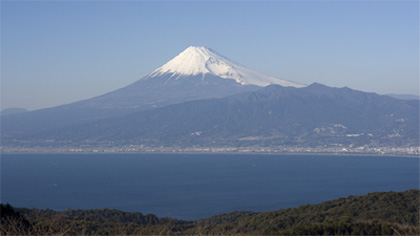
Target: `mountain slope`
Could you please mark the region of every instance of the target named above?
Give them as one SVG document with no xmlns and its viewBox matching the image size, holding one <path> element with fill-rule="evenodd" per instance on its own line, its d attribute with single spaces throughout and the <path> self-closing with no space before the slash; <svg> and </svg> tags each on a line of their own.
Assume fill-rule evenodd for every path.
<svg viewBox="0 0 420 236">
<path fill-rule="evenodd" d="M 362 146 L 380 146 L 385 145 L 395 147 L 417 146 L 419 139 L 419 101 L 404 101 L 385 96 L 343 88 L 333 88 L 318 84 L 313 84 L 307 87 L 299 88 L 272 85 L 257 91 L 239 94 L 224 98 L 193 101 L 152 110 L 139 112 L 113 119 L 98 121 L 65 129 L 58 129 L 26 138 L 36 140 L 40 146 L 47 140 L 53 140 L 57 144 L 132 145 L 189 147 L 193 146 L 212 147 L 235 146 L 295 146 L 312 147 L 341 145 Z"/>
<path fill-rule="evenodd" d="M 74 104 L 80 107 L 94 107 L 116 109 L 136 109 L 140 108 L 147 109 L 164 106 L 170 104 L 205 98 L 219 98 L 241 92 L 255 90 L 270 84 L 278 84 L 283 86 L 304 87 L 304 85 L 268 76 L 258 72 L 253 71 L 239 64 L 232 61 L 208 48 L 202 47 L 189 47 L 181 53 L 164 65 L 141 79 L 130 85 L 112 92 L 84 101 Z"/>
<path fill-rule="evenodd" d="M 245 91 L 254 91 L 265 85 L 272 83 L 301 87 L 302 85 L 264 75 L 246 68 L 218 54 L 212 50 L 204 47 L 190 47 L 163 66 L 148 75 L 128 86 L 93 98 L 61 106 L 33 111 L 11 117 L 2 117 L 2 137 L 13 137 L 17 138 L 43 131 L 82 123 L 93 120 L 120 116 L 134 112 L 204 98 L 219 98 Z"/>
</svg>

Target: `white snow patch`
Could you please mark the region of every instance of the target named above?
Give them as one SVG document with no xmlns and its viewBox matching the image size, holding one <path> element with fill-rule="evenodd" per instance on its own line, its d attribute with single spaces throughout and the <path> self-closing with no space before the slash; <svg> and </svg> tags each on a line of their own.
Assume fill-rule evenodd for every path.
<svg viewBox="0 0 420 236">
<path fill-rule="evenodd" d="M 254 71 L 227 58 L 206 47 L 200 47 L 190 46 L 166 64 L 152 72 L 149 76 L 151 77 L 160 76 L 166 74 L 170 74 L 177 79 L 183 76 L 194 76 L 200 74 L 211 74 L 226 79 L 233 79 L 238 83 L 244 85 L 249 85 L 266 86 L 272 84 L 276 84 L 287 87 L 287 86 L 298 87 L 305 87 L 305 85 L 296 83 L 282 79 L 277 78 Z"/>
</svg>

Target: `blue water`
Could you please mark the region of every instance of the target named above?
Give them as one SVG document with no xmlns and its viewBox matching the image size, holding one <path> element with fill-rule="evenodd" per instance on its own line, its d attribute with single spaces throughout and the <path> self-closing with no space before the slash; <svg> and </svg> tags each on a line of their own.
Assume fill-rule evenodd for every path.
<svg viewBox="0 0 420 236">
<path fill-rule="evenodd" d="M 166 216 L 182 219 L 195 219 L 225 212 L 242 210 L 255 211 L 265 211 L 298 206 L 303 204 L 320 202 L 350 195 L 360 195 L 377 191 L 400 191 L 419 188 L 419 158 L 399 157 L 292 155 L 263 155 L 187 154 L 123 154 L 109 155 L 73 154 L 47 155 L 38 154 L 6 155 L 2 154 L 1 159 L 1 202 L 19 207 L 48 208 L 58 210 L 73 209 L 113 208 L 122 210 L 156 214 L 161 217 Z"/>
</svg>

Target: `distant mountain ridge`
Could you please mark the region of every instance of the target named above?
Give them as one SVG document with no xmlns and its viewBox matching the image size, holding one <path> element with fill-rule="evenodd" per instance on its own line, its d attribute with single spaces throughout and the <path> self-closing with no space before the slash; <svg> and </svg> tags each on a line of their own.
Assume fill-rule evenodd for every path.
<svg viewBox="0 0 420 236">
<path fill-rule="evenodd" d="M 23 113 L 27 112 L 29 111 L 24 108 L 9 108 L 5 109 L 0 112 L 0 116 L 9 115 Z"/>
<path fill-rule="evenodd" d="M 384 146 L 398 147 L 417 146 L 419 141 L 419 102 L 398 100 L 390 97 L 343 88 L 334 88 L 319 84 L 313 84 L 304 88 L 286 87 L 272 85 L 257 91 L 243 93 L 220 99 L 197 100 L 156 109 L 138 112 L 121 117 L 91 122 L 87 124 L 52 130 L 24 138 L 42 145 L 86 144 L 105 145 L 130 145 L 191 147 L 256 146 L 291 146 L 312 147 L 341 146 L 345 147 Z"/>
<path fill-rule="evenodd" d="M 405 94 L 386 94 L 386 95 L 397 99 L 406 100 L 420 100 L 420 96 L 419 95 Z"/>
</svg>

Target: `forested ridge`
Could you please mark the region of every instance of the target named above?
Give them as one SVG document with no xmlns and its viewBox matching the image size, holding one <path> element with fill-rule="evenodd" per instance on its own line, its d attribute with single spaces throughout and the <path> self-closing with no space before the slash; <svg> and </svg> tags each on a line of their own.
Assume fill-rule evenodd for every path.
<svg viewBox="0 0 420 236">
<path fill-rule="evenodd" d="M 193 221 L 187 221 L 168 218 L 159 218 L 153 214 L 144 215 L 140 213 L 124 212 L 117 210 L 106 209 L 96 210 L 70 210 L 60 211 L 19 208 L 1 204 L 1 235 L 188 235 L 199 234 L 226 235 L 237 234 L 260 235 L 264 234 L 279 235 L 419 235 L 419 206 L 420 190 L 409 190 L 404 192 L 377 192 L 362 196 L 351 196 L 316 204 L 260 213 L 243 211 L 227 213 Z"/>
</svg>

